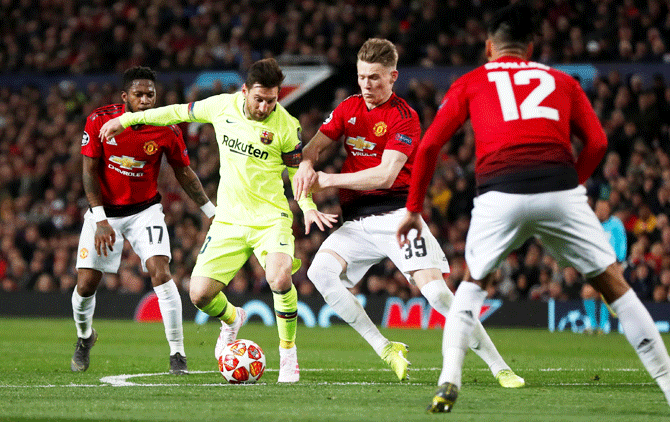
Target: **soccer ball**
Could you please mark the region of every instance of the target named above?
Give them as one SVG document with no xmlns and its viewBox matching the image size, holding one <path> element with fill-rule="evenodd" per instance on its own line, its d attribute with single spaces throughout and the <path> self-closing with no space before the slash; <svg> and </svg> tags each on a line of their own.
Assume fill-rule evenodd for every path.
<svg viewBox="0 0 670 422">
<path fill-rule="evenodd" d="M 241 384 L 254 383 L 260 379 L 264 372 L 266 367 L 266 360 L 265 355 L 261 348 L 254 342 L 250 340 L 240 339 L 226 346 L 218 360 L 219 370 L 226 381 L 232 384 Z"/>
</svg>

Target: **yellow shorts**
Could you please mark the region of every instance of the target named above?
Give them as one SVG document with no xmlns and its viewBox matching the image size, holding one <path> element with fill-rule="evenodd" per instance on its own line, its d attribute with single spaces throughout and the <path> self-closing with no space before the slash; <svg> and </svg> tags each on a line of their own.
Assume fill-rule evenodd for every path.
<svg viewBox="0 0 670 422">
<path fill-rule="evenodd" d="M 211 226 L 198 256 L 191 277 L 208 277 L 227 285 L 253 253 L 263 268 L 265 268 L 265 258 L 268 253 L 282 252 L 292 257 L 293 261 L 292 273 L 296 272 L 301 266 L 301 260 L 294 258 L 294 239 L 290 219 L 282 219 L 272 226 L 244 226 L 214 221 Z"/>
</svg>

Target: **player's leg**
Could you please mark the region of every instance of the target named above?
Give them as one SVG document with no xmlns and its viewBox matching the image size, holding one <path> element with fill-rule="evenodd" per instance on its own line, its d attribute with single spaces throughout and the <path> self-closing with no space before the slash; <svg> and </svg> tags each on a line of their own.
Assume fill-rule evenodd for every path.
<svg viewBox="0 0 670 422">
<path fill-rule="evenodd" d="M 358 300 L 349 289 L 359 282 L 371 266 L 381 261 L 386 255 L 371 239 L 370 233 L 364 232 L 365 220 L 378 218 L 371 216 L 359 220 L 346 222 L 325 240 L 316 255 L 308 271 L 308 276 L 329 306 L 370 344 L 375 351 L 393 370 L 400 381 L 406 379 L 409 362 L 407 358 L 407 344 L 389 341 L 372 321 Z"/>
<path fill-rule="evenodd" d="M 152 282 L 153 288 L 157 296 L 160 310 L 164 325 L 166 337 L 170 348 L 170 373 L 177 375 L 182 375 L 188 373 L 186 357 L 184 346 L 182 304 L 181 298 L 177 287 L 172 278 L 169 268 L 169 260 L 168 256 L 158 255 L 147 259 L 146 266 Z"/>
<path fill-rule="evenodd" d="M 143 267 L 149 274 L 153 288 L 157 296 L 161 313 L 170 350 L 170 373 L 179 375 L 188 373 L 184 348 L 181 298 L 176 285 L 172 278 L 169 268 L 169 264 L 171 257 L 170 241 L 161 204 L 156 204 L 132 216 L 127 217 L 122 228 L 123 235 L 129 242 L 131 246 L 141 259 Z"/>
<path fill-rule="evenodd" d="M 313 259 L 307 274 L 309 278 L 323 297 L 326 302 L 338 315 L 361 335 L 384 361 L 391 366 L 399 380 L 407 379 L 407 367 L 410 363 L 407 359 L 407 346 L 402 343 L 389 341 L 379 330 L 372 321 L 359 301 L 344 284 L 341 278 L 347 269 L 347 262 L 334 251 L 322 247 Z"/>
<path fill-rule="evenodd" d="M 300 268 L 301 262 L 294 257 L 294 238 L 292 232 L 292 220 L 281 218 L 271 225 L 251 228 L 249 239 L 254 254 L 265 271 L 267 281 L 273 293 L 273 300 L 280 343 L 279 347 L 280 363 L 278 382 L 284 382 L 291 383 L 299 381 L 299 367 L 297 357 L 297 349 L 295 344 L 297 323 L 297 291 L 292 282 L 292 275 Z"/>
<path fill-rule="evenodd" d="M 450 411 L 461 387 L 462 377 L 462 370 L 465 354 L 478 321 L 478 316 L 486 296 L 486 287 L 492 280 L 492 272 L 507 255 L 511 251 L 519 247 L 529 235 L 522 229 L 523 209 L 527 201 L 526 195 L 515 195 L 491 191 L 475 198 L 471 221 L 466 240 L 466 260 L 470 274 L 469 281 L 462 281 L 458 287 L 445 321 L 445 334 L 443 340 L 443 366 L 438 382 L 440 386 L 428 408 L 432 412 Z M 506 204 L 503 209 L 499 204 Z"/>
<path fill-rule="evenodd" d="M 504 388 L 519 388 L 525 385 L 524 379 L 516 375 L 502 357 L 493 343 L 480 321 L 477 318 L 469 345 L 470 349 L 476 353 L 489 367 L 493 375 Z M 429 268 L 416 271 L 412 276 L 416 285 L 432 307 L 446 317 L 454 296 L 443 279 L 441 271 L 436 268 Z M 449 335 L 445 329 L 443 336 Z"/>
<path fill-rule="evenodd" d="M 611 264 L 604 272 L 590 279 L 590 283 L 600 292 L 616 314 L 622 326 L 626 338 L 633 347 L 650 375 L 654 378 L 664 393 L 667 401 L 670 405 L 670 358 L 662 338 L 651 316 L 640 300 L 624 279 L 620 267 L 616 264 Z"/>
<path fill-rule="evenodd" d="M 108 220 L 116 232 L 116 240 L 112 250 L 107 250 L 107 256 L 97 254 L 95 247 L 95 234 L 97 226 L 90 210 L 85 215 L 79 241 L 76 267 L 78 272 L 77 283 L 72 295 L 72 302 L 73 314 L 78 338 L 74 354 L 71 360 L 71 370 L 77 372 L 86 371 L 90 361 L 90 350 L 96 342 L 98 334 L 92 326 L 92 322 L 95 308 L 96 298 L 95 293 L 104 272 L 115 273 L 119 268 L 123 246 L 123 237 L 117 228 L 123 219 L 112 218 Z"/>
<path fill-rule="evenodd" d="M 293 256 L 282 252 L 274 252 L 266 254 L 265 265 L 266 278 L 273 294 L 273 300 L 279 338 L 280 369 L 278 378 L 278 382 L 286 382 L 290 383 L 299 381 L 299 367 L 297 357 L 297 348 L 295 344 L 297 324 L 297 291 L 292 282 Z"/>
<path fill-rule="evenodd" d="M 73 315 L 77 332 L 77 343 L 75 347 L 75 351 L 71 360 L 71 370 L 75 372 L 86 371 L 89 365 L 90 359 L 90 350 L 96 342 L 98 335 L 96 331 L 92 328 L 92 323 L 95 307 L 96 299 L 95 292 L 102 278 L 102 272 L 93 269 L 85 268 L 78 269 L 77 285 L 73 291 L 72 300 Z"/>
<path fill-rule="evenodd" d="M 246 314 L 242 308 L 231 304 L 221 290 L 228 284 L 250 256 L 252 251 L 245 241 L 245 233 L 249 229 L 239 226 L 217 222 L 213 222 L 196 261 L 190 281 L 189 294 L 192 303 L 200 310 L 212 317 L 220 319 L 222 324 L 221 331 L 215 347 L 215 356 L 218 360 L 224 347 L 235 340 L 240 328 L 246 320 Z"/>
<path fill-rule="evenodd" d="M 379 227 L 374 234 L 375 241 L 383 247 L 389 257 L 408 279 L 416 285 L 432 307 L 446 318 L 454 296 L 443 279 L 443 274 L 449 274 L 450 268 L 447 259 L 439 243 L 424 221 L 421 239 L 412 233 L 409 238 L 410 243 L 402 249 L 398 248 L 395 238 L 395 233 L 391 230 L 387 230 L 386 227 L 397 227 L 406 212 L 403 208 L 400 212 L 376 217 L 380 221 L 374 222 L 374 226 Z M 478 319 L 470 342 L 470 348 L 485 361 L 498 381 L 504 387 L 515 388 L 524 386 L 524 380 L 516 375 L 505 362 L 497 350 Z"/>
<path fill-rule="evenodd" d="M 616 262 L 616 256 L 596 215 L 588 205 L 584 186 L 552 196 L 553 201 L 547 208 L 558 214 L 559 218 L 545 223 L 537 228 L 541 233 L 542 241 L 563 266 L 573 266 L 584 275 L 617 315 L 627 339 L 633 347 L 647 370 L 660 386 L 670 405 L 670 358 L 659 332 L 648 311 L 624 279 L 621 268 Z"/>
</svg>

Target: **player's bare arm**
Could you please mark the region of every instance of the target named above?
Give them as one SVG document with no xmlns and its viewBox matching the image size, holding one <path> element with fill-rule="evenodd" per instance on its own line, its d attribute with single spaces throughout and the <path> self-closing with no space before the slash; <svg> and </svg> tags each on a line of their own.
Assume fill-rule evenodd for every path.
<svg viewBox="0 0 670 422">
<path fill-rule="evenodd" d="M 200 180 L 190 166 L 182 166 L 180 167 L 173 167 L 176 179 L 187 194 L 205 213 L 209 218 L 213 218 L 213 207 L 204 189 Z"/>
<path fill-rule="evenodd" d="M 325 149 L 335 141 L 319 131 L 317 132 L 307 145 L 303 148 L 303 159 L 294 178 L 296 194 L 296 199 L 302 199 L 309 191 L 318 178 L 314 169 L 314 165 L 319 162 L 319 158 Z"/>
<path fill-rule="evenodd" d="M 323 189 L 328 187 L 343 188 L 354 190 L 364 190 L 387 189 L 391 188 L 401 170 L 409 157 L 403 153 L 395 150 L 385 149 L 382 155 L 381 163 L 377 166 L 356 172 L 350 173 L 344 173 L 330 174 L 322 172 L 318 172 L 318 186 Z"/>
<path fill-rule="evenodd" d="M 397 231 L 396 236 L 398 243 L 401 248 L 409 243 L 408 237 L 409 233 L 412 229 L 417 229 L 417 237 L 421 237 L 422 227 L 422 219 L 420 213 L 412 212 L 407 212 L 400 224 Z"/>
<path fill-rule="evenodd" d="M 100 129 L 99 132 L 99 136 L 101 140 L 106 140 L 110 139 L 119 134 L 126 129 L 121 125 L 119 117 L 107 121 Z"/>
<path fill-rule="evenodd" d="M 91 208 L 102 207 L 102 198 L 100 183 L 98 173 L 100 158 L 94 158 L 83 155 L 83 184 L 85 192 Z M 97 254 L 107 256 L 107 248 L 113 252 L 113 245 L 116 239 L 116 235 L 108 220 L 105 219 L 96 223 L 95 242 L 95 247 Z"/>
</svg>

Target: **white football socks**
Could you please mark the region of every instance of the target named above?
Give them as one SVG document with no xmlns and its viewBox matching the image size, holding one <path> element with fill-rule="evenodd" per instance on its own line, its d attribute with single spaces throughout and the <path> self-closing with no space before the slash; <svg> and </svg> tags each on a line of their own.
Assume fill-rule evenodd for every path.
<svg viewBox="0 0 670 422">
<path fill-rule="evenodd" d="M 635 350 L 643 364 L 649 373 L 657 382 L 670 404 L 670 359 L 667 350 L 658 330 L 649 313 L 631 288 L 622 296 L 610 304 L 611 308 L 616 312 L 626 337 Z"/>
<path fill-rule="evenodd" d="M 92 333 L 92 322 L 96 301 L 96 297 L 95 293 L 91 296 L 87 297 L 83 297 L 78 294 L 76 287 L 75 288 L 72 297 L 73 318 L 75 322 L 77 333 L 77 337 L 86 339 L 90 337 Z"/>
<path fill-rule="evenodd" d="M 462 379 L 462 368 L 465 354 L 477 321 L 481 307 L 486 296 L 486 292 L 475 283 L 463 281 L 458 288 L 445 322 L 445 331 L 442 348 L 443 356 L 443 364 L 442 371 L 438 380 L 438 385 L 448 382 L 455 384 L 460 390 Z"/>
<path fill-rule="evenodd" d="M 479 320 L 478 313 L 475 316 L 476 320 L 474 329 L 469 342 L 469 346 L 489 367 L 494 376 L 501 370 L 510 369 L 498 351 Z M 446 318 L 454 297 L 453 293 L 449 289 L 445 281 L 440 279 L 431 281 L 424 285 L 420 290 L 422 294 L 433 308 L 440 313 Z M 444 330 L 444 336 L 448 335 L 446 330 Z"/>
<path fill-rule="evenodd" d="M 170 349 L 170 356 L 176 353 L 180 353 L 183 357 L 185 354 L 183 340 L 182 305 L 181 299 L 176 285 L 172 279 L 167 282 L 158 286 L 154 286 L 154 290 L 158 298 L 159 305 L 165 329 L 166 336 Z"/>
<path fill-rule="evenodd" d="M 339 261 L 332 254 L 323 252 L 316 254 L 308 271 L 307 275 L 327 303 L 339 316 L 359 333 L 373 348 L 380 357 L 384 348 L 389 342 L 371 320 L 358 300 L 344 285 L 339 278 L 343 270 Z"/>
</svg>

